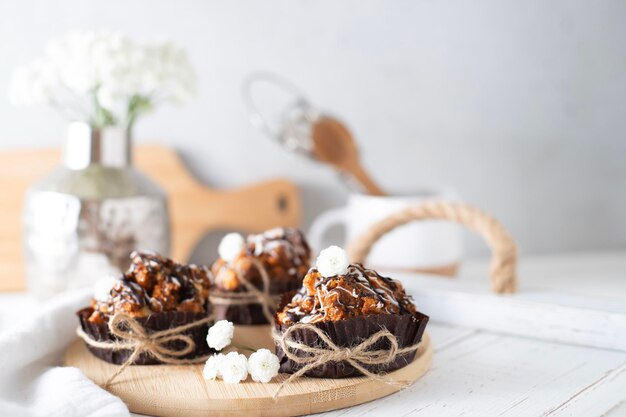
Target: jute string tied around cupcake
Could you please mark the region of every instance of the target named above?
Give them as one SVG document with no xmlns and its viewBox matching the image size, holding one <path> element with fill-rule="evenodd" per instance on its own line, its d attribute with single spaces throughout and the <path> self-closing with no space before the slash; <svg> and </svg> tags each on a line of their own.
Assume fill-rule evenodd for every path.
<svg viewBox="0 0 626 417">
<path fill-rule="evenodd" d="M 125 371 L 128 366 L 133 364 L 140 353 L 147 352 L 165 364 L 178 365 L 201 363 L 207 360 L 210 355 L 204 355 L 188 359 L 183 357 L 194 351 L 196 347 L 192 338 L 183 333 L 190 329 L 213 321 L 210 315 L 202 319 L 179 326 L 157 331 L 150 331 L 127 313 L 121 312 L 112 316 L 107 325 L 112 335 L 116 336 L 120 340 L 114 341 L 101 341 L 93 339 L 78 326 L 76 333 L 85 343 L 92 347 L 114 350 L 132 350 L 131 356 L 104 382 L 104 389 L 108 388 L 117 377 Z M 184 346 L 178 350 L 171 347 L 171 342 L 181 342 Z"/>
<path fill-rule="evenodd" d="M 387 329 L 383 329 L 357 344 L 348 348 L 336 345 L 324 331 L 309 324 L 299 323 L 289 327 L 283 334 L 273 331 L 273 339 L 278 344 L 289 359 L 303 366 L 282 383 L 274 395 L 274 400 L 278 397 L 285 386 L 315 368 L 323 365 L 328 362 L 340 362 L 345 361 L 361 372 L 365 377 L 378 380 L 390 384 L 398 385 L 403 387 L 407 384 L 387 378 L 381 373 L 377 373 L 369 370 L 364 366 L 379 366 L 391 363 L 400 355 L 404 355 L 418 350 L 420 345 L 416 344 L 408 347 L 400 348 L 396 337 Z M 312 331 L 318 336 L 325 346 L 312 346 L 304 344 L 292 338 L 292 333 L 303 330 Z M 389 341 L 390 349 L 368 350 L 383 339 Z"/>
<path fill-rule="evenodd" d="M 517 277 L 516 273 L 517 255 L 516 244 L 502 225 L 492 217 L 481 211 L 466 204 L 446 201 L 432 201 L 404 209 L 374 224 L 353 242 L 348 249 L 352 262 L 363 263 L 375 243 L 387 233 L 400 226 L 416 220 L 439 220 L 452 221 L 467 227 L 481 235 L 492 250 L 491 273 L 491 290 L 499 294 L 514 293 L 517 289 Z M 389 384 L 399 385 L 405 388 L 408 384 L 393 380 L 384 374 L 367 369 L 368 365 L 381 366 L 392 362 L 400 355 L 404 355 L 419 350 L 420 343 L 400 348 L 396 336 L 385 328 L 349 348 L 336 345 L 324 331 L 310 324 L 296 322 L 281 334 L 274 329 L 273 336 L 275 342 L 284 352 L 287 358 L 303 366 L 281 384 L 274 396 L 275 400 L 285 386 L 314 368 L 319 367 L 330 361 L 338 362 L 345 361 L 361 372 L 365 377 Z M 294 339 L 293 334 L 303 330 L 315 333 L 321 342 L 314 346 L 302 343 Z M 381 350 L 367 350 L 383 339 L 387 340 L 389 348 Z"/>
<path fill-rule="evenodd" d="M 246 257 L 259 272 L 262 282 L 262 289 L 259 289 L 247 279 L 239 264 L 235 269 L 238 281 L 243 284 L 246 289 L 246 292 L 229 292 L 214 290 L 209 296 L 210 303 L 214 305 L 248 305 L 257 304 L 261 305 L 263 314 L 268 323 L 272 323 L 277 303 L 280 301 L 280 295 L 272 295 L 270 292 L 270 278 L 267 271 L 261 262 L 253 257 Z"/>
</svg>

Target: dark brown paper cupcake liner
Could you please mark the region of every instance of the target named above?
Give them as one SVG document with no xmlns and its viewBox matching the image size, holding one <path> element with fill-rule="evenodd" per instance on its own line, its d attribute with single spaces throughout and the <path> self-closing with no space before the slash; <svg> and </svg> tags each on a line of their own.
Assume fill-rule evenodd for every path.
<svg viewBox="0 0 626 417">
<path fill-rule="evenodd" d="M 263 312 L 263 308 L 261 304 L 242 304 L 236 305 L 214 304 L 213 305 L 216 321 L 223 320 L 227 320 L 237 325 L 246 325 L 269 324 Z"/>
<path fill-rule="evenodd" d="M 415 315 L 409 314 L 380 314 L 357 317 L 335 322 L 320 322 L 310 324 L 325 332 L 338 347 L 353 347 L 384 328 L 390 331 L 397 339 L 400 348 L 411 346 L 420 342 L 429 318 L 419 312 Z M 346 361 L 328 362 L 305 373 L 306 376 L 313 377 L 338 378 L 360 376 L 361 372 Z M 371 372 L 379 374 L 392 371 L 408 365 L 415 358 L 416 350 L 402 355 L 398 355 L 391 363 L 383 365 L 364 365 L 364 368 Z M 313 332 L 304 328 L 291 334 L 295 340 L 310 346 L 324 346 L 324 342 Z M 302 366 L 289 359 L 278 344 L 275 351 L 280 361 L 280 372 L 289 373 L 296 373 Z M 388 340 L 382 339 L 373 345 L 370 350 L 378 350 L 389 349 L 390 345 Z M 277 325 L 276 329 L 282 334 L 290 325 Z M 294 351 L 297 356 L 302 357 L 307 354 L 299 351 Z"/>
<path fill-rule="evenodd" d="M 258 303 L 248 304 L 235 304 L 229 305 L 216 303 L 212 303 L 215 321 L 224 320 L 232 321 L 236 325 L 247 325 L 270 324 L 264 314 L 262 305 Z M 276 291 L 269 293 L 273 296 L 278 296 L 282 299 L 285 294 L 291 294 L 302 285 L 302 281 L 289 282 L 281 283 L 281 285 L 277 282 L 273 283 L 272 291 Z M 228 296 L 220 293 L 220 297 L 226 297 Z"/>
<path fill-rule="evenodd" d="M 149 331 L 158 331 L 180 326 L 205 318 L 207 313 L 180 312 L 172 311 L 166 312 L 154 313 L 145 318 L 136 319 L 140 324 Z M 108 323 L 96 324 L 87 320 L 94 310 L 90 307 L 82 309 L 77 312 L 82 330 L 93 339 L 98 341 L 113 342 L 120 340 L 109 332 Z M 191 337 L 195 344 L 195 350 L 189 354 L 181 357 L 181 359 L 191 359 L 214 352 L 207 344 L 206 337 L 211 323 L 205 323 L 187 330 L 182 333 Z M 89 351 L 99 358 L 107 362 L 115 364 L 124 364 L 133 352 L 129 349 L 115 350 L 95 347 L 86 344 Z M 147 352 L 141 352 L 132 363 L 138 365 L 146 365 L 163 364 L 159 360 Z M 184 349 L 184 343 L 176 340 L 166 345 L 174 349 Z"/>
</svg>

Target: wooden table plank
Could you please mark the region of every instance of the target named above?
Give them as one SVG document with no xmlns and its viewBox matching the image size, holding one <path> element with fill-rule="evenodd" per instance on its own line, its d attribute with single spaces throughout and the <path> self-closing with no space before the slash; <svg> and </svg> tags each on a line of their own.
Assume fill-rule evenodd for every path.
<svg viewBox="0 0 626 417">
<path fill-rule="evenodd" d="M 619 416 L 626 416 L 626 397 L 626 361 L 623 364 L 601 376 L 601 377 L 582 388 L 571 397 L 556 406 L 544 415 L 546 417 L 587 416 L 601 415 L 606 416 L 612 415 Z M 618 414 L 618 409 L 622 410 Z M 609 407 L 607 410 L 607 403 Z"/>
<path fill-rule="evenodd" d="M 332 413 L 320 414 L 326 417 L 336 416 L 352 417 L 368 415 L 419 416 L 506 416 L 510 417 L 535 416 L 600 416 L 626 399 L 623 382 L 626 353 L 559 344 L 479 332 L 463 337 L 460 342 L 444 344 L 454 336 L 448 331 L 443 332 L 446 340 L 437 339 L 442 333 L 436 324 L 430 327 L 436 352 L 432 369 L 412 386 L 402 392 L 371 403 Z"/>
</svg>

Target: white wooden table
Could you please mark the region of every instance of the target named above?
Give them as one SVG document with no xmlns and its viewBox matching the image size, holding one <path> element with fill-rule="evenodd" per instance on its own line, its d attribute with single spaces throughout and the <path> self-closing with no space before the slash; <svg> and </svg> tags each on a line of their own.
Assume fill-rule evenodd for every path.
<svg viewBox="0 0 626 417">
<path fill-rule="evenodd" d="M 352 408 L 324 414 L 322 416 L 422 416 L 426 417 L 467 416 L 562 416 L 609 417 L 626 416 L 626 351 L 604 350 L 533 339 L 496 334 L 468 328 L 431 323 L 427 326 L 435 347 L 433 366 L 427 374 L 408 389 L 394 395 Z M 558 291 L 565 287 L 569 294 L 593 296 L 595 300 L 608 297 L 621 299 L 626 305 L 626 251 L 527 258 L 522 259 L 519 276 L 524 288 L 538 285 Z M 487 262 L 473 261 L 466 264 L 459 279 L 487 281 Z"/>
<path fill-rule="evenodd" d="M 371 416 L 434 416 L 438 417 L 453 416 L 560 416 L 609 417 L 626 416 L 626 351 L 599 349 L 480 331 L 471 328 L 454 326 L 431 322 L 428 326 L 435 348 L 434 362 L 431 370 L 411 387 L 397 394 L 359 406 L 323 414 L 328 417 Z M 626 305 L 626 251 L 539 257 L 526 257 L 521 260 L 520 277 L 524 286 L 542 285 L 556 290 L 567 288 L 569 293 L 592 296 L 597 300 L 606 297 L 621 299 Z M 472 261 L 465 264 L 461 280 L 478 280 L 486 284 L 487 268 L 485 261 Z M 0 295 L 0 318 L 6 318 L 3 314 L 4 307 L 27 302 L 18 296 Z"/>
<path fill-rule="evenodd" d="M 324 416 L 435 416 L 439 417 L 456 416 L 626 416 L 626 352 L 607 351 L 492 334 L 469 329 L 435 324 L 429 327 L 435 349 L 433 366 L 427 374 L 408 389 L 388 397 L 348 409 L 322 414 Z"/>
</svg>

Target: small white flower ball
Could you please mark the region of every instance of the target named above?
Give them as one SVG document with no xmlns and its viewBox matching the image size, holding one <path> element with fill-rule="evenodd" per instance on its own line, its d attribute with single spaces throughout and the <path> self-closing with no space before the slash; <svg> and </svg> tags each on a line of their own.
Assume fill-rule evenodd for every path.
<svg viewBox="0 0 626 417">
<path fill-rule="evenodd" d="M 245 355 L 234 352 L 229 352 L 220 362 L 219 371 L 225 383 L 235 384 L 246 379 L 248 375 L 248 361 Z"/>
<path fill-rule="evenodd" d="M 278 375 L 279 368 L 280 366 L 278 357 L 267 349 L 260 349 L 251 354 L 248 360 L 248 366 L 249 372 L 253 380 L 257 382 L 267 383 L 271 381 L 272 378 Z"/>
<path fill-rule="evenodd" d="M 221 258 L 230 263 L 236 259 L 240 254 L 243 250 L 245 246 L 245 241 L 242 235 L 238 233 L 229 233 L 223 237 L 218 247 L 218 253 Z"/>
<path fill-rule="evenodd" d="M 346 274 L 348 270 L 349 262 L 347 252 L 343 249 L 337 246 L 331 246 L 321 251 L 316 261 L 316 266 L 318 270 L 323 277 L 328 277 Z"/>
<path fill-rule="evenodd" d="M 226 320 L 222 320 L 217 322 L 209 328 L 208 333 L 206 338 L 208 346 L 216 350 L 221 350 L 230 344 L 232 340 L 234 333 L 234 327 L 233 323 Z"/>
<path fill-rule="evenodd" d="M 205 364 L 203 371 L 203 375 L 206 380 L 214 380 L 222 376 L 219 371 L 220 364 L 224 359 L 224 354 L 214 354 L 208 358 Z"/>
</svg>

